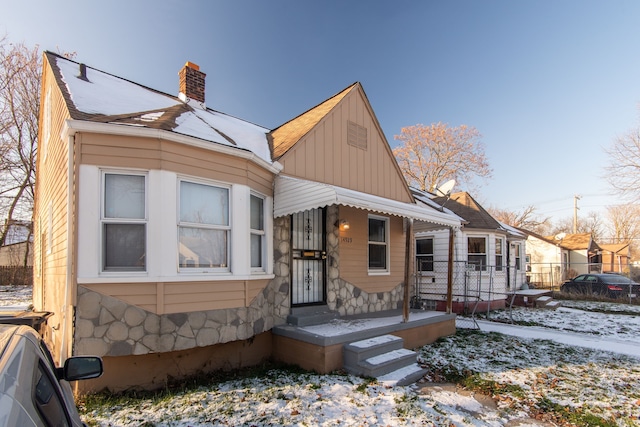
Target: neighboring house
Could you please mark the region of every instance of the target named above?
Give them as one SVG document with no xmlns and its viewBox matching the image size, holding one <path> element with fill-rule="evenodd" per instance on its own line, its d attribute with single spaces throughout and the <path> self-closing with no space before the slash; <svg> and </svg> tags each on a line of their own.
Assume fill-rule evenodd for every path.
<svg viewBox="0 0 640 427">
<path fill-rule="evenodd" d="M 630 262 L 631 254 L 629 242 L 622 242 L 624 243 L 610 244 L 598 244 L 601 250 L 600 254 L 601 260 L 602 272 L 611 272 L 629 274 L 630 272 Z"/>
<path fill-rule="evenodd" d="M 524 265 L 524 259 L 526 235 L 520 231 L 496 220 L 467 192 L 454 193 L 446 197 L 438 197 L 413 189 L 416 198 L 425 202 L 431 201 L 442 207 L 443 211 L 449 211 L 461 218 L 462 228 L 456 229 L 424 230 L 419 221 L 415 226 L 418 287 L 422 303 L 431 308 L 444 311 L 447 298 L 448 275 L 451 275 L 452 287 L 452 310 L 457 313 L 505 307 L 505 297 L 511 292 L 521 288 L 526 281 Z M 447 271 L 451 259 L 452 271 Z M 450 241 L 454 246 L 449 253 Z"/>
<path fill-rule="evenodd" d="M 105 376 L 91 383 L 93 388 L 161 387 L 171 376 L 177 378 L 203 371 L 252 365 L 269 358 L 302 365 L 326 356 L 271 331 L 284 323 L 297 307 L 324 306 L 340 315 L 374 313 L 403 307 L 404 279 L 410 270 L 405 250 L 412 219 L 434 228 L 460 228 L 459 218 L 415 202 L 359 82 L 272 131 L 205 107 L 205 75 L 191 62 L 180 71 L 180 95 L 170 96 L 47 52 L 44 58 L 35 213 L 34 305 L 37 310 L 54 312 L 43 333 L 61 361 L 72 355 L 98 354 L 105 360 Z M 455 316 L 435 317 L 433 330 L 414 335 L 423 341 L 455 332 Z"/>
<path fill-rule="evenodd" d="M 527 234 L 527 275 L 531 284 L 537 287 L 544 288 L 558 287 L 566 280 L 581 274 L 592 272 L 615 271 L 605 266 L 604 258 L 610 266 L 615 256 L 611 255 L 609 250 L 603 251 L 602 246 L 595 242 L 590 233 L 569 234 L 563 233 L 553 236 L 541 236 L 527 230 L 520 230 Z M 610 250 L 620 249 L 624 252 L 622 247 L 614 246 Z"/>
<path fill-rule="evenodd" d="M 32 222 L 28 221 L 14 221 L 8 225 L 8 229 L 4 243 L 0 248 L 0 267 L 9 267 L 32 266 L 33 258 L 33 239 L 31 233 Z"/>
</svg>

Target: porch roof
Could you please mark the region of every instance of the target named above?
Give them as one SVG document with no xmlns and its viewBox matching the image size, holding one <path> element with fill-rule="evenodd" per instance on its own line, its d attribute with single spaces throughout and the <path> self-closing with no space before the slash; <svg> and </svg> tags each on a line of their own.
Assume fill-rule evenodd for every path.
<svg viewBox="0 0 640 427">
<path fill-rule="evenodd" d="M 274 217 L 280 217 L 311 209 L 332 205 L 343 205 L 390 215 L 410 218 L 448 227 L 460 228 L 460 218 L 445 212 L 441 212 L 425 205 L 410 204 L 324 183 L 280 175 L 275 179 L 274 204 Z"/>
</svg>

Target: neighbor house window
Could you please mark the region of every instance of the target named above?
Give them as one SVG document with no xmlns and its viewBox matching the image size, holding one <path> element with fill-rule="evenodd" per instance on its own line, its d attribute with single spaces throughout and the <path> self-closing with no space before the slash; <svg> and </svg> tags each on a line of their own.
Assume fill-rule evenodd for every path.
<svg viewBox="0 0 640 427">
<path fill-rule="evenodd" d="M 146 271 L 146 226 L 147 222 L 146 205 L 146 176 L 142 175 L 111 173 L 104 173 L 103 178 L 103 202 L 102 223 L 103 271 Z"/>
<path fill-rule="evenodd" d="M 370 216 L 368 222 L 368 246 L 369 270 L 372 271 L 379 272 L 388 271 L 389 239 L 389 218 Z"/>
<path fill-rule="evenodd" d="M 504 248 L 503 239 L 501 238 L 496 238 L 495 241 L 495 265 L 496 271 L 502 271 L 503 269 L 503 246 Z"/>
<path fill-rule="evenodd" d="M 486 241 L 486 237 L 468 237 L 468 263 L 471 265 L 475 265 L 476 270 L 486 271 L 487 262 Z"/>
<path fill-rule="evenodd" d="M 179 222 L 178 227 L 179 259 L 179 267 L 185 269 L 194 268 L 228 270 L 229 238 L 230 229 L 229 214 L 229 192 L 228 188 L 180 180 L 179 185 Z"/>
<path fill-rule="evenodd" d="M 434 238 L 420 238 L 416 240 L 416 247 L 417 267 L 419 272 L 434 272 Z"/>
<path fill-rule="evenodd" d="M 264 268 L 265 231 L 264 222 L 264 199 L 258 196 L 252 194 L 250 197 L 250 232 L 251 236 L 250 249 L 250 255 L 251 268 L 263 270 Z"/>
<path fill-rule="evenodd" d="M 517 271 L 521 270 L 521 246 L 520 244 L 516 244 L 515 243 L 514 248 L 515 266 Z"/>
</svg>

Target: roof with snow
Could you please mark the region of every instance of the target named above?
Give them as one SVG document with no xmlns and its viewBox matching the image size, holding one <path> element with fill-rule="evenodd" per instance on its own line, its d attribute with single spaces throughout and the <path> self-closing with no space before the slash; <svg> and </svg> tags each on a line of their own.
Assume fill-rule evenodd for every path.
<svg viewBox="0 0 640 427">
<path fill-rule="evenodd" d="M 268 129 L 208 108 L 195 100 L 184 102 L 178 97 L 161 92 L 68 59 L 51 52 L 45 52 L 63 95 L 72 119 L 134 127 L 141 127 L 161 130 L 196 138 L 213 143 L 249 151 L 267 162 L 272 163 L 267 135 Z M 80 71 L 82 66 L 84 73 Z"/>
</svg>

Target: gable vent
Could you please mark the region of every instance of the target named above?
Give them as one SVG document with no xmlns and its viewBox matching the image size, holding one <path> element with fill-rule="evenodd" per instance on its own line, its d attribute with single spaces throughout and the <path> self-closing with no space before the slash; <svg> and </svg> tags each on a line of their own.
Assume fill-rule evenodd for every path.
<svg viewBox="0 0 640 427">
<path fill-rule="evenodd" d="M 367 128 L 366 128 L 348 120 L 347 133 L 347 140 L 348 144 L 367 151 Z"/>
</svg>

